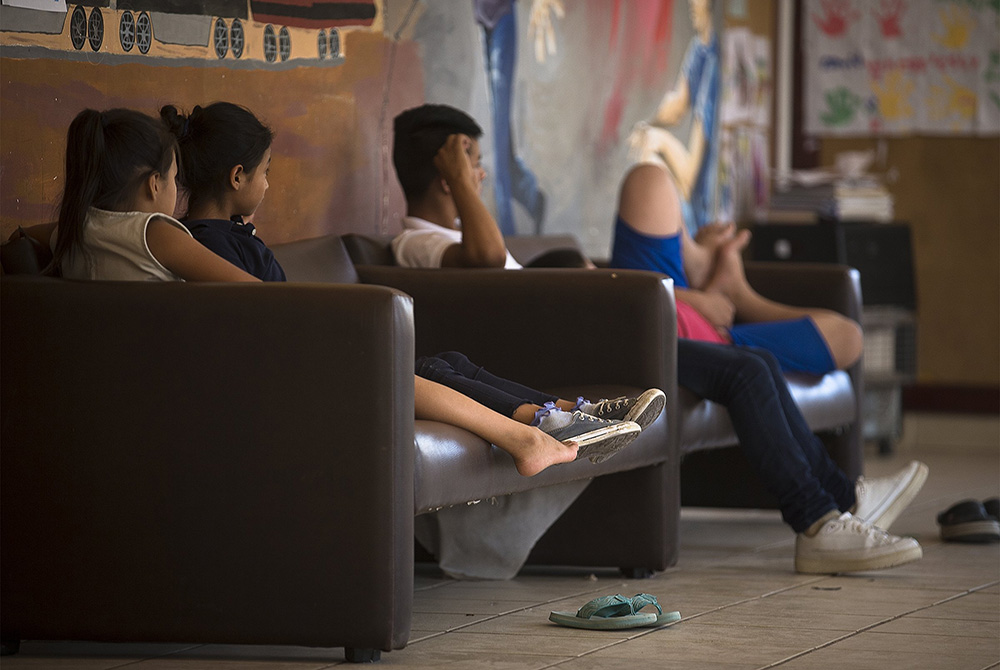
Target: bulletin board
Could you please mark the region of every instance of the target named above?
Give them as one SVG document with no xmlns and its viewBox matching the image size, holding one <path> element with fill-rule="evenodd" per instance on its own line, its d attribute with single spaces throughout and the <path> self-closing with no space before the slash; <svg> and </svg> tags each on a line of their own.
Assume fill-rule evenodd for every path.
<svg viewBox="0 0 1000 670">
<path fill-rule="evenodd" d="M 997 135 L 1000 131 L 1000 4 L 996 0 L 804 0 L 801 16 L 805 59 L 805 130 L 807 134 L 833 136 L 896 135 Z"/>
</svg>

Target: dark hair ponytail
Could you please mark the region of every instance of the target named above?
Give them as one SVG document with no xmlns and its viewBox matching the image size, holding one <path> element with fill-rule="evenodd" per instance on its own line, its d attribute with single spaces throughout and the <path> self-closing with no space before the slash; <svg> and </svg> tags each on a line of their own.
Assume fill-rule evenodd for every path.
<svg viewBox="0 0 1000 670">
<path fill-rule="evenodd" d="M 217 200 L 225 193 L 232 168 L 241 164 L 245 172 L 251 172 L 260 164 L 273 139 L 273 132 L 244 107 L 229 102 L 217 102 L 204 107 L 196 106 L 186 118 L 175 106 L 168 105 L 161 108 L 160 115 L 164 123 L 177 138 L 184 171 L 182 183 L 188 192 L 189 211 L 198 208 L 201 203 Z"/>
<path fill-rule="evenodd" d="M 132 205 L 141 185 L 148 176 L 154 173 L 166 175 L 177 152 L 175 139 L 159 121 L 147 115 L 128 109 L 114 109 L 101 112 L 87 108 L 79 113 L 70 125 L 67 136 L 65 183 L 58 220 L 58 237 L 52 260 L 45 272 L 58 273 L 63 258 L 81 242 L 84 223 L 91 207 L 114 211 L 125 211 Z"/>
</svg>

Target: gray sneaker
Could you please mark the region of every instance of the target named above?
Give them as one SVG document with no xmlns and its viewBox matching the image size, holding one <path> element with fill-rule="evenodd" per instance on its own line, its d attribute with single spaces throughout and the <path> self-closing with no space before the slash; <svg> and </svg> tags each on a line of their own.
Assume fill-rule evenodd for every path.
<svg viewBox="0 0 1000 670">
<path fill-rule="evenodd" d="M 624 396 L 612 399 L 604 399 L 600 400 L 589 407 L 587 413 L 600 419 L 611 420 L 634 421 L 644 430 L 655 421 L 665 405 L 665 395 L 661 390 L 653 388 L 648 390 L 636 397 L 628 397 Z"/>
<path fill-rule="evenodd" d="M 570 421 L 566 425 L 553 429 L 543 431 L 561 442 L 574 441 L 579 447 L 577 459 L 587 457 L 594 463 L 603 462 L 625 447 L 640 434 L 641 428 L 637 423 L 629 421 L 607 420 L 598 418 L 577 410 L 571 413 Z"/>
</svg>

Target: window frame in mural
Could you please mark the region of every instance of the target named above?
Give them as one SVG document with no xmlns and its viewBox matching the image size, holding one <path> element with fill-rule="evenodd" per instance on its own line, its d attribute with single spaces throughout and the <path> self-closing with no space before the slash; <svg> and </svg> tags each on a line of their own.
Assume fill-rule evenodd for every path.
<svg viewBox="0 0 1000 670">
<path fill-rule="evenodd" d="M 6 11 L 0 34 L 0 45 L 31 46 L 71 53 L 97 52 L 103 55 L 148 56 L 163 58 L 189 58 L 222 61 L 246 60 L 267 64 L 296 60 L 336 63 L 344 59 L 342 30 L 374 29 L 381 10 L 381 0 L 317 0 L 306 6 L 295 0 L 71 0 L 57 4 L 60 9 L 32 9 L 26 0 L 0 0 Z M 170 32 L 170 38 L 158 37 L 157 30 Z"/>
</svg>

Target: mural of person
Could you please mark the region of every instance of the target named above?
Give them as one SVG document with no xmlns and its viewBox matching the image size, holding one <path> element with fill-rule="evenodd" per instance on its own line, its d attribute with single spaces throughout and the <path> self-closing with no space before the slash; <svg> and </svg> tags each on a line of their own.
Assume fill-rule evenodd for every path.
<svg viewBox="0 0 1000 670">
<path fill-rule="evenodd" d="M 691 20 L 695 33 L 689 45 L 675 85 L 663 98 L 652 121 L 638 123 L 629 142 L 640 162 L 656 162 L 666 166 L 679 191 L 684 222 L 691 235 L 712 220 L 717 177 L 716 171 L 718 138 L 716 113 L 720 94 L 720 54 L 717 36 L 713 26 L 713 0 L 689 0 Z M 693 116 L 687 145 L 665 128 L 679 123 L 689 111 Z"/>
<path fill-rule="evenodd" d="M 513 202 L 517 201 L 527 210 L 532 220 L 535 234 L 541 234 L 546 208 L 546 195 L 539 187 L 536 176 L 517 152 L 511 124 L 512 93 L 518 45 L 515 0 L 473 0 L 475 20 L 483 29 L 485 53 L 484 62 L 490 97 L 493 128 L 494 170 L 494 193 L 498 220 L 503 235 L 516 235 Z M 531 12 L 533 32 L 537 29 L 536 58 L 554 50 L 554 40 L 551 25 L 551 16 L 563 16 L 562 0 L 534 0 Z"/>
</svg>

